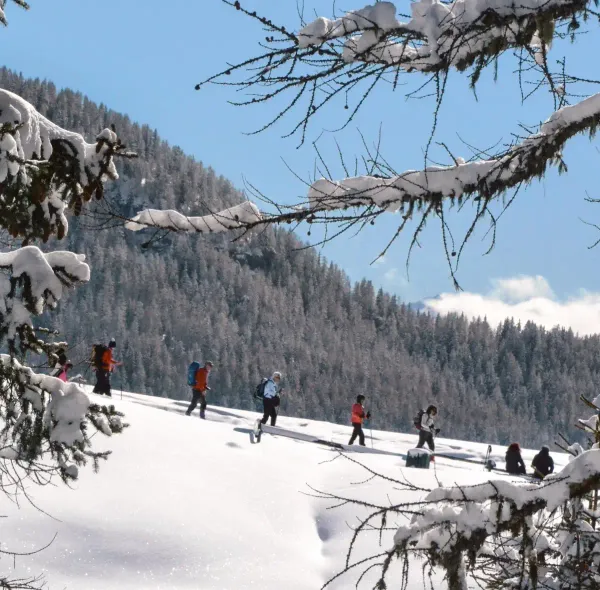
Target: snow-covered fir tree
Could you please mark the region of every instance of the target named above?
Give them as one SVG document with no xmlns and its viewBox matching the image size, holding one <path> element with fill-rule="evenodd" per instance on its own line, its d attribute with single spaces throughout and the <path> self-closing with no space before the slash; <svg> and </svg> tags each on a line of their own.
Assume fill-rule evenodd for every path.
<svg viewBox="0 0 600 590">
<path fill-rule="evenodd" d="M 103 129 L 91 144 L 79 134 L 61 128 L 44 117 L 28 102 L 14 93 L 0 88 L 0 226 L 3 236 L 3 247 L 0 256 L 0 349 L 4 351 L 0 357 L 0 488 L 3 493 L 17 498 L 33 484 L 44 485 L 56 474 L 65 481 L 77 479 L 80 466 L 90 463 L 97 469 L 99 460 L 107 458 L 108 452 L 92 449 L 91 436 L 97 431 L 108 436 L 121 432 L 126 425 L 121 414 L 112 406 L 94 405 L 80 386 L 49 375 L 43 370 L 54 367 L 60 355 L 66 352 L 69 343 L 55 341 L 56 331 L 40 328 L 35 319 L 56 307 L 69 289 L 83 285 L 89 281 L 90 271 L 83 255 L 61 250 L 43 251 L 43 246 L 50 238 L 63 239 L 68 231 L 68 214 L 79 215 L 91 199 L 102 199 L 104 182 L 118 178 L 114 160 L 115 155 L 128 155 L 113 129 Z M 33 588 L 35 579 L 14 581 L 2 576 L 2 588 Z M 4 12 L 5 2 L 0 2 L 0 21 L 6 24 Z M 33 354 L 37 367 L 29 366 Z"/>
<path fill-rule="evenodd" d="M 0 254 L 0 336 L 7 353 L 0 356 L 2 436 L 4 456 L 19 461 L 32 462 L 50 457 L 63 478 L 77 477 L 76 465 L 84 464 L 89 457 L 95 461 L 105 454 L 92 452 L 87 429 L 92 425 L 107 435 L 122 431 L 123 425 L 115 409 L 92 405 L 80 386 L 33 371 L 26 362 L 30 354 L 45 355 L 48 367 L 55 367 L 59 352 L 66 351 L 67 342 L 53 342 L 53 335 L 46 330 L 36 330 L 34 318 L 56 307 L 67 290 L 86 283 L 91 275 L 84 256 L 66 251 L 43 252 L 35 243 L 47 241 L 52 235 L 62 239 L 68 230 L 67 213 L 78 214 L 92 197 L 101 198 L 104 182 L 118 178 L 112 157 L 122 149 L 114 131 L 105 128 L 91 145 L 80 135 L 60 128 L 42 116 L 25 100 L 7 90 L 0 90 L 0 224 L 7 235 L 8 250 Z"/>
</svg>

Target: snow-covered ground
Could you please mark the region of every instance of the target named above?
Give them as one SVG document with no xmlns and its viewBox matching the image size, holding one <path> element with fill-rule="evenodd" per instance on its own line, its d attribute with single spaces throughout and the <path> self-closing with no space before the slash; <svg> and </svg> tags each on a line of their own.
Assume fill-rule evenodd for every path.
<svg viewBox="0 0 600 590">
<path fill-rule="evenodd" d="M 366 479 L 366 472 L 328 447 L 265 434 L 260 444 L 252 444 L 249 432 L 256 413 L 208 406 L 207 420 L 184 416 L 187 403 L 133 394 L 118 395 L 112 402 L 125 413 L 131 428 L 109 440 L 99 434 L 94 441 L 98 450 L 108 448 L 114 451 L 97 476 L 91 469 L 84 469 L 72 490 L 61 484 L 31 489 L 36 504 L 44 513 L 24 501 L 19 507 L 3 502 L 2 549 L 29 553 L 53 541 L 47 549 L 32 557 L 4 558 L 2 575 L 36 575 L 44 572 L 50 588 L 87 590 L 172 589 L 230 590 L 253 588 L 264 590 L 316 590 L 342 567 L 359 511 L 353 504 L 330 510 L 331 502 L 313 496 L 312 488 L 376 503 L 405 500 L 408 494 L 381 480 L 358 483 Z M 403 456 L 349 453 L 352 458 L 383 474 L 433 489 L 437 478 L 443 485 L 474 483 L 506 476 L 486 473 L 482 467 L 438 458 L 435 470 L 407 469 Z M 346 444 L 350 427 L 280 416 L 278 426 L 312 434 Z M 416 435 L 373 431 L 373 448 L 403 454 L 416 443 Z M 462 457 L 483 458 L 487 445 L 442 439 L 437 442 L 439 452 Z M 368 534 L 357 544 L 357 555 L 366 556 L 378 550 L 376 533 Z M 359 572 L 343 577 L 330 587 L 337 589 L 353 588 Z M 412 569 L 410 589 L 423 589 L 419 567 Z M 493 447 L 493 455 L 502 467 L 505 447 Z M 553 452 L 557 466 L 565 465 L 567 456 Z M 528 466 L 536 451 L 523 451 Z M 391 532 L 383 538 L 385 547 L 390 547 Z"/>
</svg>

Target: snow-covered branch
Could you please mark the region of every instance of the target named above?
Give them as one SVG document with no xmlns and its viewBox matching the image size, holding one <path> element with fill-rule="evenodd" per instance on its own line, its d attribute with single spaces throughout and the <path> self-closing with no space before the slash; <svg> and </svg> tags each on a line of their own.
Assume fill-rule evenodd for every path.
<svg viewBox="0 0 600 590">
<path fill-rule="evenodd" d="M 336 39 L 345 39 L 341 58 L 347 63 L 358 61 L 372 62 L 426 72 L 448 69 L 453 66 L 462 71 L 480 56 L 494 54 L 511 47 L 529 45 L 541 22 L 553 23 L 557 19 L 567 18 L 585 9 L 587 2 L 579 0 L 525 0 L 517 4 L 500 0 L 456 0 L 448 4 L 435 0 L 420 0 L 411 4 L 412 18 L 407 22 L 399 22 L 395 5 L 390 2 L 379 2 L 359 10 L 349 12 L 340 18 L 333 20 L 321 17 L 304 26 L 297 35 L 299 48 L 320 47 Z"/>
<path fill-rule="evenodd" d="M 594 132 L 600 120 L 600 93 L 591 96 L 577 104 L 559 109 L 541 126 L 539 132 L 528 137 L 497 158 L 460 163 L 450 167 L 433 166 L 421 171 L 410 171 L 388 178 L 365 176 L 344 179 L 338 182 L 325 179 L 320 179 L 312 185 L 309 191 L 310 210 L 337 209 L 352 206 L 375 205 L 395 212 L 405 203 L 411 204 L 415 201 L 432 201 L 446 199 L 461 199 L 466 196 L 476 194 L 486 199 L 490 199 L 523 182 L 528 182 L 543 175 L 549 163 L 562 163 L 561 151 L 566 142 L 575 135 L 585 131 Z"/>
<path fill-rule="evenodd" d="M 50 160 L 54 152 L 53 142 L 61 142 L 69 145 L 78 169 L 78 181 L 83 187 L 87 184 L 90 176 L 98 176 L 101 171 L 102 163 L 112 143 L 116 143 L 117 135 L 109 129 L 103 130 L 98 137 L 98 143 L 88 144 L 80 134 L 66 130 L 53 123 L 43 116 L 28 102 L 19 96 L 4 89 L 0 89 L 0 125 L 12 127 L 13 133 L 4 132 L 2 136 L 2 151 L 6 158 L 0 161 L 0 181 L 5 181 L 8 176 L 15 177 L 20 173 L 26 176 L 27 171 L 21 167 L 24 161 Z M 111 179 L 117 179 L 118 175 L 113 160 L 108 158 L 105 172 Z"/>
<path fill-rule="evenodd" d="M 515 50 L 519 53 L 519 72 L 540 77 L 538 88 L 550 84 L 552 90 L 564 100 L 565 87 L 557 88 L 547 67 L 546 56 L 554 38 L 563 35 L 566 29 L 574 32 L 587 17 L 591 2 L 587 0 L 527 0 L 517 3 L 500 0 L 455 0 L 451 2 L 436 0 L 421 0 L 411 3 L 411 19 L 400 17 L 393 2 L 379 2 L 349 12 L 338 18 L 318 17 L 295 33 L 252 10 L 245 9 L 241 1 L 223 0 L 263 26 L 268 34 L 255 57 L 246 58 L 197 84 L 196 90 L 210 82 L 234 88 L 248 94 L 232 103 L 242 106 L 268 102 L 275 103 L 271 119 L 259 131 L 266 129 L 296 111 L 301 115 L 288 135 L 299 133 L 303 143 L 309 121 L 326 107 L 333 108 L 334 98 L 344 102 L 347 124 L 365 103 L 374 88 L 384 81 L 395 90 L 400 82 L 400 75 L 415 72 L 443 76 L 453 69 L 464 71 L 468 69 L 472 84 L 476 83 L 482 71 L 506 51 Z M 276 101 L 285 94 L 287 100 L 281 105 Z M 528 57 L 532 68 L 523 66 Z M 349 99 L 357 94 L 357 101 Z"/>
<path fill-rule="evenodd" d="M 94 194 L 98 199 L 103 197 L 103 183 L 108 180 L 116 180 L 118 176 L 114 162 L 114 156 L 134 157 L 132 153 L 127 152 L 112 129 L 104 129 L 97 137 L 95 143 L 87 143 L 80 134 L 63 129 L 42 116 L 32 105 L 14 93 L 0 89 L 0 223 L 15 237 L 21 237 L 26 241 L 36 238 L 48 239 L 53 234 L 60 239 L 68 232 L 68 225 L 65 213 L 69 207 L 77 216 L 81 211 L 83 203 L 89 201 Z"/>
<path fill-rule="evenodd" d="M 7 338 L 10 349 L 14 350 L 16 337 L 20 334 L 22 341 L 25 336 L 23 331 L 25 327 L 32 328 L 31 316 L 42 314 L 46 307 L 54 308 L 66 290 L 80 283 L 90 281 L 90 268 L 85 262 L 85 256 L 65 251 L 57 251 L 44 254 L 36 246 L 27 246 L 7 253 L 0 253 L 0 338 Z M 31 335 L 30 329 L 27 333 L 27 337 Z M 30 348 L 31 340 L 27 339 Z"/>
<path fill-rule="evenodd" d="M 415 205 L 426 203 L 441 207 L 445 199 L 454 202 L 472 196 L 480 197 L 484 203 L 502 195 L 508 189 L 542 176 L 549 164 L 563 165 L 561 150 L 570 138 L 585 131 L 594 132 L 600 120 L 600 92 L 575 105 L 564 107 L 553 113 L 538 131 L 510 148 L 496 158 L 467 162 L 460 160 L 453 167 L 432 166 L 420 171 L 411 170 L 398 175 L 386 178 L 379 176 L 359 176 L 336 181 L 322 178 L 310 185 L 307 202 L 295 207 L 288 213 L 269 215 L 260 212 L 255 204 L 247 202 L 221 212 L 202 217 L 186 217 L 176 212 L 151 210 L 142 211 L 126 226 L 134 231 L 146 227 L 165 228 L 175 231 L 213 232 L 241 228 L 249 228 L 259 225 L 318 219 L 320 214 L 326 220 L 327 212 L 355 207 L 370 211 L 373 206 L 391 212 L 408 207 L 407 217 L 411 216 Z"/>
<path fill-rule="evenodd" d="M 219 212 L 203 216 L 189 217 L 173 210 L 158 210 L 150 209 L 140 212 L 131 220 L 125 223 L 126 228 L 134 231 L 138 231 L 148 227 L 195 233 L 216 233 L 255 225 L 262 220 L 262 216 L 257 206 L 248 200 L 238 205 Z"/>
<path fill-rule="evenodd" d="M 5 7 L 7 0 L 0 0 L 0 24 L 5 26 L 8 24 L 6 19 L 5 12 Z M 23 0 L 12 0 L 14 3 L 23 8 L 28 9 L 29 5 Z"/>
</svg>

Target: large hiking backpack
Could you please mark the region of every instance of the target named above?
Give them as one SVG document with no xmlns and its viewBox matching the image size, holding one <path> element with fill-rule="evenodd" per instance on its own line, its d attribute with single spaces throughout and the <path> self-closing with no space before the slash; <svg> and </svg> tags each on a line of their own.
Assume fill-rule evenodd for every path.
<svg viewBox="0 0 600 590">
<path fill-rule="evenodd" d="M 188 369 L 188 373 L 187 380 L 189 386 L 194 386 L 196 383 L 196 374 L 197 372 L 200 368 L 200 363 L 196 361 L 194 361 L 189 365 Z"/>
<path fill-rule="evenodd" d="M 423 415 L 425 414 L 425 410 L 421 409 L 418 413 L 413 419 L 413 421 L 414 425 L 417 430 L 421 430 L 422 429 L 421 424 Z"/>
<path fill-rule="evenodd" d="M 254 394 L 254 398 L 257 399 L 264 399 L 264 392 L 266 384 L 267 383 L 269 379 L 267 378 L 263 378 L 260 383 L 256 386 Z"/>
<path fill-rule="evenodd" d="M 103 369 L 103 357 L 105 352 L 108 351 L 108 347 L 102 344 L 96 344 L 92 346 L 92 351 L 90 361 L 92 365 L 95 369 Z"/>
</svg>

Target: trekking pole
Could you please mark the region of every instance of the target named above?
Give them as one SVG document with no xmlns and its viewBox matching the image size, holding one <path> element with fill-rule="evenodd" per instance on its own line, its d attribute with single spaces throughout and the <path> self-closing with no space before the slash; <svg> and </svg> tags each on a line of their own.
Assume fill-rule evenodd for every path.
<svg viewBox="0 0 600 590">
<path fill-rule="evenodd" d="M 371 446 L 373 449 L 373 441 L 372 428 L 370 418 L 367 418 L 366 421 L 368 422 L 369 426 L 371 442 Z"/>
</svg>

